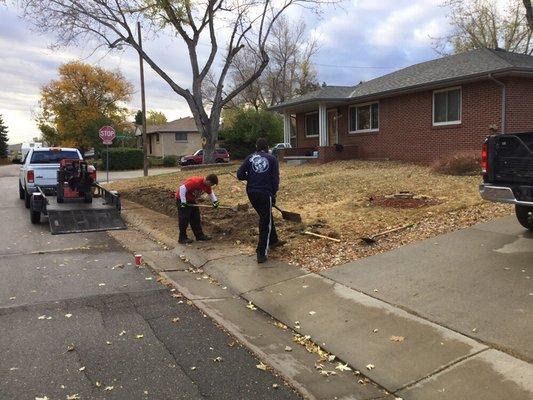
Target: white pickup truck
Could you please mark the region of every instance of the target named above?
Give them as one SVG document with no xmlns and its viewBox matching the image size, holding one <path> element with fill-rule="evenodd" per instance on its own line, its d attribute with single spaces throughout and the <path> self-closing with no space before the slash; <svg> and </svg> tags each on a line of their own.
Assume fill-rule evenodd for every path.
<svg viewBox="0 0 533 400">
<path fill-rule="evenodd" d="M 82 160 L 82 155 L 76 148 L 59 148 L 41 147 L 30 149 L 23 161 L 20 169 L 19 178 L 19 198 L 25 200 L 26 209 L 30 207 L 31 194 L 37 191 L 37 187 L 46 191 L 55 192 L 57 185 L 57 172 L 59 168 L 59 163 L 61 159 L 67 159 Z"/>
</svg>

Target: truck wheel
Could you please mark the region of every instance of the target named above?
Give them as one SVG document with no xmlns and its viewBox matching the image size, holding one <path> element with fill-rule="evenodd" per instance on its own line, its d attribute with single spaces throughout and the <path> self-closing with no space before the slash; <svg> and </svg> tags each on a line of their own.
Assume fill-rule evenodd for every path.
<svg viewBox="0 0 533 400">
<path fill-rule="evenodd" d="M 25 192 L 25 197 L 24 195 L 25 204 L 25 208 L 29 209 L 30 207 L 31 194 L 26 191 Z"/>
<path fill-rule="evenodd" d="M 225 161 L 222 159 L 216 159 L 216 161 L 214 162 L 218 163 L 222 163 Z"/>
<path fill-rule="evenodd" d="M 24 200 L 25 196 L 25 193 L 24 189 L 21 184 L 19 180 L 19 198 L 22 200 Z"/>
<path fill-rule="evenodd" d="M 31 223 L 34 224 L 39 224 L 41 219 L 41 212 L 39 211 L 34 211 L 30 210 L 30 215 Z"/>
<path fill-rule="evenodd" d="M 516 216 L 520 224 L 527 229 L 533 231 L 533 207 L 529 206 L 515 205 L 515 210 Z"/>
</svg>

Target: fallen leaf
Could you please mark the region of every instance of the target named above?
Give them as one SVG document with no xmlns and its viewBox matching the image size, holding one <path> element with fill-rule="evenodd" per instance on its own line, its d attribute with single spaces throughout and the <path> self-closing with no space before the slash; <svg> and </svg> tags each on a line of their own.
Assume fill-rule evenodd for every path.
<svg viewBox="0 0 533 400">
<path fill-rule="evenodd" d="M 85 370 L 86 368 L 87 367 L 83 366 L 79 368 L 80 373 L 81 372 Z"/>
<path fill-rule="evenodd" d="M 42 397 L 35 397 L 35 400 L 51 400 L 46 396 Z"/>
<path fill-rule="evenodd" d="M 15 371 L 19 369 L 20 368 L 14 367 L 13 367 L 8 370 L 13 371 Z"/>
<path fill-rule="evenodd" d="M 374 328 L 372 332 L 374 333 L 377 333 L 378 331 L 377 327 L 375 330 Z"/>
<path fill-rule="evenodd" d="M 377 289 L 372 290 L 377 293 L 378 292 L 380 291 Z"/>
<path fill-rule="evenodd" d="M 66 318 L 71 318 L 72 316 L 72 314 L 68 313 L 70 314 L 66 314 L 64 315 L 65 317 Z"/>
<path fill-rule="evenodd" d="M 176 318 L 172 318 L 172 322 L 175 323 L 179 322 L 180 320 L 180 318 L 178 317 L 174 317 Z"/>
<path fill-rule="evenodd" d="M 276 389 L 280 387 L 279 386 L 277 383 L 273 383 L 275 384 L 272 384 L 272 388 Z"/>
<path fill-rule="evenodd" d="M 477 328 L 473 328 L 472 331 L 474 333 L 478 332 L 477 331 Z"/>
<path fill-rule="evenodd" d="M 114 389 L 114 386 L 106 386 L 104 389 L 104 391 L 110 391 Z"/>
<path fill-rule="evenodd" d="M 14 300 L 17 298 L 15 297 L 10 297 L 10 300 Z"/>
<path fill-rule="evenodd" d="M 120 332 L 119 335 L 120 336 L 124 336 L 122 335 L 126 334 L 126 331 L 124 330 Z"/>
<path fill-rule="evenodd" d="M 145 280 L 153 280 L 153 277 L 146 277 Z"/>
<path fill-rule="evenodd" d="M 338 362 L 336 367 L 334 368 L 341 371 L 349 371 L 353 370 L 346 364 L 343 364 L 339 362 Z"/>
<path fill-rule="evenodd" d="M 67 395 L 66 399 L 69 400 L 79 400 L 81 399 L 79 394 L 75 393 L 77 394 Z"/>
<path fill-rule="evenodd" d="M 262 362 L 259 363 L 261 364 L 256 365 L 256 368 L 264 371 L 267 371 L 267 365 L 266 365 Z"/>
<path fill-rule="evenodd" d="M 189 369 L 193 370 L 196 370 L 196 367 L 194 366 Z"/>
<path fill-rule="evenodd" d="M 184 296 L 180 293 L 175 293 L 171 295 L 173 296 L 171 297 L 177 298 L 181 298 Z"/>
<path fill-rule="evenodd" d="M 135 335 L 136 340 L 137 339 L 141 339 L 144 338 L 144 334 L 139 334 Z"/>
<path fill-rule="evenodd" d="M 112 342 L 108 341 L 106 341 L 107 346 L 108 345 L 112 345 Z"/>
<path fill-rule="evenodd" d="M 375 368 L 376 367 L 372 364 L 368 364 L 367 366 L 366 364 L 366 368 L 369 370 L 371 370 Z"/>
<path fill-rule="evenodd" d="M 105 283 L 99 283 L 98 286 L 102 287 L 106 285 Z"/>
<path fill-rule="evenodd" d="M 257 309 L 254 304 L 250 301 L 249 302 L 246 307 L 247 308 L 251 310 L 257 310 Z"/>
<path fill-rule="evenodd" d="M 275 322 L 274 325 L 275 326 L 281 329 L 286 330 L 287 328 L 287 326 L 280 322 Z"/>
<path fill-rule="evenodd" d="M 285 346 L 285 351 L 289 352 L 293 350 L 292 349 L 290 346 Z"/>
<path fill-rule="evenodd" d="M 334 371 L 324 370 L 322 370 L 320 371 L 321 375 L 325 376 L 329 376 L 336 375 L 338 374 Z"/>
<path fill-rule="evenodd" d="M 102 384 L 100 383 L 102 382 L 97 381 L 95 382 L 95 386 L 99 388 L 99 386 L 100 388 Z"/>
<path fill-rule="evenodd" d="M 394 335 L 390 337 L 390 340 L 394 342 L 403 342 L 405 339 L 405 337 L 401 336 L 394 336 Z"/>
<path fill-rule="evenodd" d="M 69 344 L 67 347 L 67 351 L 70 352 L 75 350 L 75 346 L 73 344 Z"/>
<path fill-rule="evenodd" d="M 223 360 L 223 358 L 219 356 L 214 359 L 212 360 L 215 362 L 222 362 Z"/>
<path fill-rule="evenodd" d="M 119 268 L 121 269 L 124 268 L 124 264 L 118 264 L 112 267 L 113 270 Z"/>
<path fill-rule="evenodd" d="M 37 318 L 40 320 L 45 320 L 46 318 L 46 316 L 44 315 L 42 315 Z"/>
<path fill-rule="evenodd" d="M 309 315 L 314 315 L 317 313 L 315 311 L 311 311 L 310 310 Z"/>
<path fill-rule="evenodd" d="M 328 359 L 329 362 L 333 362 L 335 360 L 336 356 L 334 355 L 330 355 L 329 354 Z"/>
</svg>

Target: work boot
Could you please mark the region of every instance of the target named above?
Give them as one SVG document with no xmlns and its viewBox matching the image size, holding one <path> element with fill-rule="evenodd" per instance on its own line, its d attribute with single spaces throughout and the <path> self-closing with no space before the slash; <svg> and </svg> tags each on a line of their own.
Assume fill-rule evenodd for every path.
<svg viewBox="0 0 533 400">
<path fill-rule="evenodd" d="M 184 238 L 180 238 L 178 242 L 181 244 L 189 244 L 193 243 L 193 240 L 190 239 L 186 237 Z"/>
<path fill-rule="evenodd" d="M 260 263 L 265 263 L 268 259 L 266 255 L 259 255 L 258 253 L 257 258 L 257 263 L 262 264 Z"/>
<path fill-rule="evenodd" d="M 212 239 L 212 238 L 204 234 L 202 235 L 201 235 L 196 238 L 198 242 L 199 241 L 208 241 Z"/>
<path fill-rule="evenodd" d="M 273 243 L 269 244 L 269 248 L 272 249 L 273 249 L 284 246 L 286 243 L 287 242 L 283 240 L 279 240 Z"/>
</svg>

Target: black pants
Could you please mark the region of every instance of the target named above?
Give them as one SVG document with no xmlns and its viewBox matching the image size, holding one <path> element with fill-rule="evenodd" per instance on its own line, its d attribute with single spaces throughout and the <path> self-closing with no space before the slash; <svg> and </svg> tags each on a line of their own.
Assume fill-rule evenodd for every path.
<svg viewBox="0 0 533 400">
<path fill-rule="evenodd" d="M 250 201 L 259 216 L 259 240 L 257 248 L 257 254 L 267 256 L 269 244 L 275 243 L 279 240 L 276 231 L 273 218 L 272 217 L 272 197 L 263 193 L 251 192 L 248 195 Z"/>
<path fill-rule="evenodd" d="M 181 240 L 187 238 L 187 229 L 189 224 L 196 238 L 198 238 L 204 235 L 202 229 L 200 211 L 198 207 L 189 206 L 187 207 L 181 207 L 181 203 L 177 200 L 176 204 L 178 208 L 179 230 L 179 239 Z"/>
</svg>

